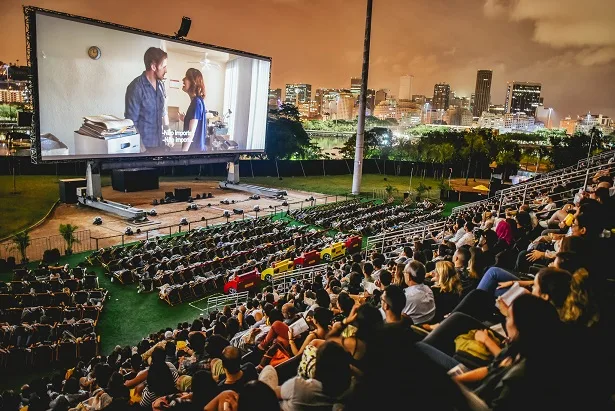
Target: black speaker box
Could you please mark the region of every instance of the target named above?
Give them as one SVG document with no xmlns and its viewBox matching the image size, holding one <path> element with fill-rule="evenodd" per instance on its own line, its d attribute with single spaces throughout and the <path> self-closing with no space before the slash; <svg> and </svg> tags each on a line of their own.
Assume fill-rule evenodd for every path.
<svg viewBox="0 0 615 411">
<path fill-rule="evenodd" d="M 184 201 L 188 201 L 188 200 L 191 196 L 191 188 L 187 188 L 183 187 L 185 188 L 175 188 L 174 190 L 175 200 L 180 202 Z"/>
<path fill-rule="evenodd" d="M 64 203 L 71 204 L 77 203 L 77 188 L 82 187 L 87 187 L 87 182 L 85 178 L 78 178 L 76 179 L 65 179 L 59 181 L 59 185 L 60 201 Z"/>
<path fill-rule="evenodd" d="M 135 168 L 133 169 L 117 169 L 112 171 L 112 183 L 113 189 L 117 191 L 128 192 L 159 189 L 158 172 L 156 168 Z"/>
</svg>

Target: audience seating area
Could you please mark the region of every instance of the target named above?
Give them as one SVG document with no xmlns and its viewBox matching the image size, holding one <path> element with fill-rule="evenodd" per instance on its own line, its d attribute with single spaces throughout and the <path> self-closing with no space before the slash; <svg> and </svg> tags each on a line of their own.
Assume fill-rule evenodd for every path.
<svg viewBox="0 0 615 411">
<path fill-rule="evenodd" d="M 251 220 L 95 252 L 91 259 L 120 283 L 137 282 L 168 291 L 169 305 L 191 300 L 248 271 L 270 269 L 273 263 L 292 260 L 301 252 L 346 246 L 348 233 L 331 238 L 312 225 L 350 232 L 358 227 L 376 227 L 362 252 L 341 253 L 330 261 L 276 273 L 264 287 L 215 298 L 215 303 L 190 323 L 171 324 L 128 346 L 88 359 L 81 355 L 89 338 L 66 341 L 63 323 L 35 320 L 32 330 L 19 350 L 3 348 L 2 366 L 21 360 L 30 364 L 80 357 L 84 360 L 51 379 L 37 379 L 20 391 L 3 394 L 4 403 L 54 410 L 121 408 L 192 410 L 350 410 L 411 408 L 425 410 L 614 410 L 615 379 L 611 373 L 615 292 L 610 255 L 615 248 L 615 204 L 610 156 L 605 154 L 590 160 L 588 187 L 583 187 L 588 170 L 581 165 L 503 191 L 492 198 L 460 207 L 447 219 L 439 219 L 439 206 L 428 202 L 413 207 L 347 202 L 291 212 L 288 216 L 307 224 L 296 226 L 288 221 Z M 51 285 L 38 285 L 29 273 L 20 273 L 20 284 L 0 284 L 11 305 L 37 300 L 39 294 L 54 293 Z M 97 292 L 83 288 L 84 275 L 78 288 L 68 288 L 69 302 L 58 307 L 63 311 L 79 306 L 83 322 L 85 306 L 77 305 L 77 292 Z M 4 348 L 22 345 L 24 336 L 5 325 Z M 52 340 L 55 348 L 37 350 L 39 340 Z M 26 307 L 5 307 L 3 312 L 22 308 L 22 324 Z M 69 334 L 78 335 L 76 320 Z"/>
<path fill-rule="evenodd" d="M 108 291 L 99 288 L 97 276 L 87 273 L 82 267 L 51 267 L 32 270 L 19 269 L 14 271 L 13 280 L 9 282 L 0 282 L 0 367 L 7 372 L 13 367 L 39 369 L 56 364 L 73 364 L 78 357 L 87 361 L 97 355 L 99 338 L 96 332 L 96 326 Z"/>
</svg>

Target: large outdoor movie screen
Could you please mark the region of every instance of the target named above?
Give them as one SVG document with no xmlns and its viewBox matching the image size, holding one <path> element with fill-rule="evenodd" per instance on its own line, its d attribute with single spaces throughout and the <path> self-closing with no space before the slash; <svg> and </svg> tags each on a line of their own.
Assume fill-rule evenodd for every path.
<svg viewBox="0 0 615 411">
<path fill-rule="evenodd" d="M 210 154 L 260 152 L 264 151 L 271 62 L 269 58 L 244 54 L 235 54 L 160 37 L 145 35 L 105 25 L 36 11 L 36 42 L 40 151 L 41 160 L 56 160 Z"/>
</svg>

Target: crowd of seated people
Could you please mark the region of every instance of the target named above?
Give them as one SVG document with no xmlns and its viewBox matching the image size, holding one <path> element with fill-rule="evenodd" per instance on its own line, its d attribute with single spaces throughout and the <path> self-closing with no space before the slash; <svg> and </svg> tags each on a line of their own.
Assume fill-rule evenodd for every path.
<svg viewBox="0 0 615 411">
<path fill-rule="evenodd" d="M 58 362 L 62 363 L 69 362 L 80 356 L 90 358 L 97 354 L 97 343 L 96 324 L 108 292 L 99 288 L 96 275 L 88 273 L 81 267 L 70 268 L 68 265 L 55 267 L 43 266 L 33 270 L 19 269 L 14 271 L 13 280 L 9 282 L 0 282 L 0 368 L 4 373 L 16 367 L 22 370 L 33 368 L 42 369 Z"/>
<path fill-rule="evenodd" d="M 386 231 L 394 230 L 402 226 L 429 220 L 435 218 L 439 218 L 443 207 L 442 203 L 434 203 L 428 200 L 416 204 L 410 203 L 395 205 L 387 203 L 378 203 L 373 201 L 363 202 L 356 200 L 345 201 L 328 205 L 291 211 L 289 215 L 298 220 L 308 224 L 312 224 L 326 228 L 331 228 L 347 232 L 365 235 L 370 235 Z"/>
<path fill-rule="evenodd" d="M 568 202 L 558 189 L 534 193 L 516 207 L 509 204 L 498 212 L 496 203 L 483 202 L 452 217 L 443 231 L 385 245 L 382 250 L 342 258 L 309 279 L 267 287 L 240 306 L 227 306 L 192 321 L 152 333 L 133 346 L 115 348 L 112 353 L 81 362 L 55 377 L 36 379 L 18 391 L 8 391 L 2 394 L 2 409 L 55 410 L 149 409 L 232 410 L 351 410 L 412 408 L 442 410 L 606 410 L 614 408 L 613 347 L 613 277 L 609 256 L 614 248 L 612 184 L 603 176 Z"/>
</svg>

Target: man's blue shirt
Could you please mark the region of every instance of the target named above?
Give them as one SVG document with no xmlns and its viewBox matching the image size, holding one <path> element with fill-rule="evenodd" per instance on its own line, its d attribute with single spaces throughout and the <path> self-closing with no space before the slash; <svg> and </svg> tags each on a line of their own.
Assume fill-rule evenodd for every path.
<svg viewBox="0 0 615 411">
<path fill-rule="evenodd" d="M 165 102 L 166 95 L 162 81 L 158 80 L 156 89 L 153 88 L 143 71 L 143 74 L 132 81 L 128 86 L 126 90 L 125 101 L 125 118 L 130 119 L 133 121 L 139 133 L 146 148 L 158 147 L 163 144 L 162 139 L 163 117 L 167 114 Z"/>
</svg>

